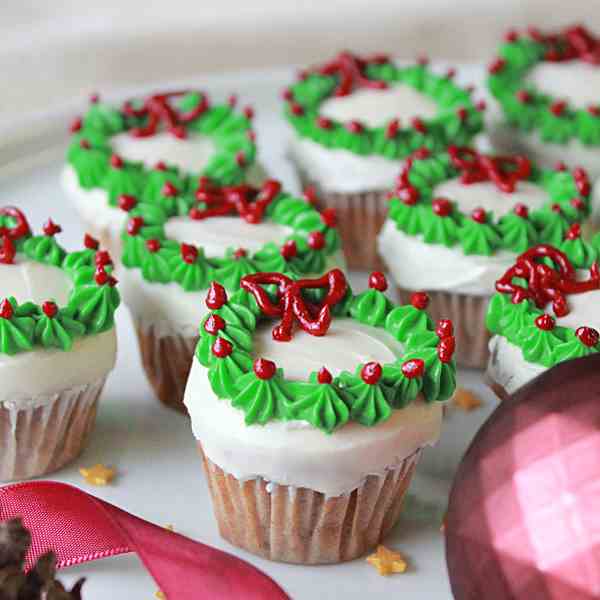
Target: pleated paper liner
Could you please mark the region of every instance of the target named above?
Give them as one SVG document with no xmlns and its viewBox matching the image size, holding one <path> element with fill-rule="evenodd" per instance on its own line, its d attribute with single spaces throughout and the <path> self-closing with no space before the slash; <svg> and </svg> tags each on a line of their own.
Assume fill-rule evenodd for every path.
<svg viewBox="0 0 600 600">
<path fill-rule="evenodd" d="M 414 291 L 426 291 L 430 299 L 426 310 L 435 322 L 441 319 L 451 319 L 454 326 L 454 335 L 456 339 L 456 347 L 455 358 L 457 365 L 462 367 L 484 369 L 487 364 L 489 353 L 488 345 L 490 337 L 485 325 L 485 319 L 489 301 L 489 297 L 438 291 L 416 290 L 409 290 L 398 287 L 398 293 L 402 303 L 410 303 L 410 298 Z"/>
<path fill-rule="evenodd" d="M 98 399 L 104 386 L 105 377 L 95 382 L 65 390 L 35 407 L 35 399 L 31 399 L 32 407 L 20 410 L 1 407 L 0 412 L 0 434 L 2 442 L 2 452 L 0 460 L 0 481 L 7 481 L 32 478 L 50 473 L 59 469 L 79 456 L 87 444 L 95 422 Z"/>
<path fill-rule="evenodd" d="M 348 561 L 365 555 L 380 542 L 396 523 L 400 515 L 404 497 L 409 486 L 420 454 L 420 449 L 400 463 L 387 470 L 384 475 L 369 475 L 361 486 L 350 493 L 334 497 L 328 497 L 314 490 L 270 483 L 261 478 L 241 481 L 224 471 L 205 456 L 200 442 L 198 442 L 221 536 L 232 544 L 262 557 L 275 561 L 302 564 L 321 564 Z"/>
<path fill-rule="evenodd" d="M 136 320 L 135 327 L 139 344 L 143 367 L 150 383 L 158 399 L 167 406 L 180 412 L 187 414 L 187 410 L 183 402 L 186 383 L 192 363 L 197 342 L 198 336 L 191 336 L 180 333 L 166 323 L 148 323 Z"/>
</svg>

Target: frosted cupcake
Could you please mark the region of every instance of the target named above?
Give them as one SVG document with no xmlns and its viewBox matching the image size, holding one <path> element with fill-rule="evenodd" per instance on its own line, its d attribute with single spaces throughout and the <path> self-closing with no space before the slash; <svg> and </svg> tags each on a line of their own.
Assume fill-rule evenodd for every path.
<svg viewBox="0 0 600 600">
<path fill-rule="evenodd" d="M 598 269 L 598 237 L 591 244 L 579 237 L 569 236 L 558 248 L 545 245 L 536 246 L 519 256 L 516 261 L 496 283 L 497 292 L 490 302 L 486 323 L 493 336 L 490 342 L 490 357 L 486 374 L 489 384 L 503 400 L 545 370 L 561 362 L 600 352 L 600 313 L 598 309 L 600 298 L 600 273 Z"/>
<path fill-rule="evenodd" d="M 238 291 L 228 294 L 220 287 L 210 314 L 203 320 L 200 338 L 184 398 L 203 460 L 221 536 L 234 544 L 271 560 L 305 564 L 334 563 L 359 557 L 380 541 L 395 524 L 422 448 L 437 441 L 441 429 L 443 401 L 452 396 L 455 387 L 454 342 L 450 320 L 434 324 L 423 309 L 426 299 L 423 295 L 414 296 L 412 305 L 396 306 L 384 295 L 387 283 L 382 273 L 372 273 L 367 291 L 354 296 L 340 270 L 332 270 L 320 278 L 295 281 L 280 273 L 260 273 L 243 277 Z"/>
<path fill-rule="evenodd" d="M 34 477 L 54 471 L 76 458 L 86 445 L 95 420 L 97 404 L 106 378 L 114 366 L 116 355 L 114 312 L 120 302 L 107 251 L 99 251 L 96 241 L 86 235 L 86 248 L 77 252 L 66 252 L 54 238 L 62 230 L 50 220 L 45 224 L 42 235 L 33 235 L 24 215 L 17 208 L 1 208 L 0 213 L 0 233 L 2 245 L 0 253 L 0 368 L 2 385 L 0 391 L 0 436 L 2 447 L 0 459 L 0 481 Z"/>
<path fill-rule="evenodd" d="M 237 185 L 248 178 L 252 181 L 261 180 L 261 171 L 255 163 L 256 149 L 252 124 L 253 110 L 247 106 L 242 112 L 235 109 L 235 96 L 226 104 L 211 105 L 205 92 L 190 91 L 161 93 L 115 106 L 101 102 L 97 96 L 92 96 L 88 112 L 72 124 L 72 137 L 62 178 L 62 185 L 88 230 L 118 257 L 120 253 L 120 234 L 125 221 L 121 208 L 136 200 L 161 204 L 170 202 L 173 198 L 193 188 L 200 176 L 207 177 L 216 185 Z"/>
<path fill-rule="evenodd" d="M 458 348 L 456 359 L 461 366 L 484 368 L 487 362 L 489 337 L 484 325 L 488 301 L 494 290 L 494 283 L 514 261 L 516 256 L 537 243 L 561 244 L 571 225 L 588 216 L 590 187 L 585 172 L 578 168 L 571 173 L 565 170 L 540 170 L 525 157 L 516 155 L 503 157 L 483 155 L 471 149 L 452 147 L 445 152 L 432 156 L 421 150 L 404 168 L 390 202 L 389 215 L 378 241 L 381 255 L 398 287 L 401 297 L 406 298 L 415 290 L 426 290 L 430 298 L 429 309 L 434 318 L 448 317 L 454 321 Z"/>
<path fill-rule="evenodd" d="M 144 368 L 159 400 L 184 412 L 183 393 L 198 336 L 198 324 L 213 302 L 204 300 L 212 282 L 217 281 L 227 290 L 237 290 L 242 276 L 259 271 L 286 271 L 298 276 L 311 273 L 322 273 L 333 266 L 344 265 L 333 211 L 320 213 L 308 203 L 283 192 L 278 181 L 266 181 L 260 189 L 245 185 L 218 189 L 203 179 L 193 193 L 182 193 L 159 205 L 152 201 L 132 204 L 126 229 L 123 235 L 123 271 L 120 275 L 124 301 L 131 311 L 137 331 Z"/>
<path fill-rule="evenodd" d="M 595 181 L 600 175 L 600 42 L 580 24 L 555 33 L 542 33 L 535 28 L 522 35 L 512 31 L 508 33 L 497 57 L 489 67 L 488 87 L 499 103 L 504 120 L 495 124 L 489 131 L 494 145 L 500 149 L 525 153 L 548 169 L 561 160 L 572 166 L 579 165 L 586 169 Z M 597 226 L 599 218 L 600 203 L 593 216 Z"/>
<path fill-rule="evenodd" d="M 350 267 L 372 269 L 378 261 L 375 240 L 387 212 L 386 193 L 392 186 L 404 160 L 418 148 L 440 151 L 450 143 L 462 145 L 469 143 L 482 127 L 481 105 L 475 106 L 469 91 L 453 83 L 454 70 L 450 70 L 444 75 L 435 74 L 424 61 L 410 66 L 397 67 L 385 55 L 362 59 L 344 51 L 333 61 L 301 73 L 298 82 L 285 91 L 285 116 L 294 130 L 289 152 L 305 184 L 314 186 L 320 206 L 337 208 L 340 219 L 340 230 Z"/>
</svg>

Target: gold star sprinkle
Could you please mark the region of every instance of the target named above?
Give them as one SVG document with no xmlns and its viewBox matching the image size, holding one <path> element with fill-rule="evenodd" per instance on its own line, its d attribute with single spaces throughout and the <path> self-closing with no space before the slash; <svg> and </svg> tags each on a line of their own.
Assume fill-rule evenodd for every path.
<svg viewBox="0 0 600 600">
<path fill-rule="evenodd" d="M 376 552 L 367 557 L 367 562 L 375 567 L 378 571 L 380 575 L 387 576 L 396 573 L 404 573 L 407 569 L 407 563 L 402 555 L 389 549 L 382 545 L 378 545 Z"/>
<path fill-rule="evenodd" d="M 155 598 L 158 600 L 167 600 L 167 598 L 165 594 L 161 591 L 160 590 L 155 592 Z"/>
<path fill-rule="evenodd" d="M 88 468 L 80 468 L 79 470 L 80 474 L 84 477 L 87 483 L 96 486 L 104 486 L 111 482 L 114 479 L 116 472 L 115 470 L 102 464 L 96 464 L 95 466 Z"/>
<path fill-rule="evenodd" d="M 175 532 L 175 529 L 173 524 L 167 524 L 163 527 L 168 531 L 171 532 Z"/>
<path fill-rule="evenodd" d="M 470 390 L 463 388 L 457 388 L 453 401 L 455 406 L 467 412 L 473 411 L 481 407 L 482 401 L 475 393 Z"/>
</svg>

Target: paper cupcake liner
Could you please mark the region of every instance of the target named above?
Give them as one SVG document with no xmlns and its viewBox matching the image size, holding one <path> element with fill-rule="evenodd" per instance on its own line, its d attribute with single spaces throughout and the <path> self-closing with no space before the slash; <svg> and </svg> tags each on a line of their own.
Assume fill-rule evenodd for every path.
<svg viewBox="0 0 600 600">
<path fill-rule="evenodd" d="M 386 219 L 388 208 L 387 192 L 383 190 L 375 190 L 363 192 L 350 193 L 334 192 L 322 190 L 318 184 L 302 174 L 300 176 L 303 187 L 310 185 L 315 187 L 317 194 L 316 207 L 320 210 L 331 208 L 336 210 L 338 221 L 337 228 L 340 235 L 345 256 L 349 268 L 363 270 L 382 270 L 383 264 L 377 250 L 377 237 Z"/>
<path fill-rule="evenodd" d="M 2 454 L 0 460 L 0 481 L 8 481 L 30 478 L 47 474 L 59 469 L 76 458 L 86 446 L 96 418 L 97 402 L 103 388 L 106 377 L 86 385 L 65 390 L 49 399 L 31 399 L 31 408 L 21 409 L 0 408 L 0 439 L 2 439 Z M 45 402 L 36 406 L 37 400 Z"/>
<path fill-rule="evenodd" d="M 200 442 L 198 442 L 221 536 L 234 545 L 265 558 L 276 561 L 301 564 L 337 563 L 361 557 L 378 544 L 396 523 L 400 515 L 403 499 L 411 481 L 420 453 L 420 449 L 382 475 L 369 475 L 361 486 L 348 494 L 331 498 L 314 490 L 270 483 L 261 478 L 242 481 L 225 472 L 204 455 Z"/>
<path fill-rule="evenodd" d="M 158 399 L 168 407 L 187 414 L 187 410 L 183 402 L 186 383 L 193 359 L 198 337 L 186 335 L 168 327 L 167 323 L 147 323 L 137 320 L 135 326 L 144 370 L 151 385 Z"/>
<path fill-rule="evenodd" d="M 490 336 L 485 326 L 485 318 L 490 297 L 435 291 L 426 291 L 430 299 L 427 311 L 435 321 L 442 319 L 451 319 L 453 323 L 456 346 L 455 359 L 457 364 L 462 367 L 482 369 L 486 367 L 489 355 L 488 345 Z M 398 288 L 398 293 L 403 303 L 409 303 L 411 294 L 415 291 Z"/>
</svg>

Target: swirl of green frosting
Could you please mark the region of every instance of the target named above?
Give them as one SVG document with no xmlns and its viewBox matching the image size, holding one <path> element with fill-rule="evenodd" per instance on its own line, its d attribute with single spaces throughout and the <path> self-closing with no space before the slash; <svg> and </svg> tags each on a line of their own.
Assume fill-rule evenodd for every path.
<svg viewBox="0 0 600 600">
<path fill-rule="evenodd" d="M 401 409 L 407 406 L 415 400 L 423 388 L 423 378 L 419 377 L 407 378 L 402 371 L 402 365 L 399 363 L 394 363 L 383 366 L 383 380 L 389 391 L 388 395 L 388 399 L 393 408 Z"/>
<path fill-rule="evenodd" d="M 213 391 L 218 398 L 234 398 L 238 392 L 237 388 L 238 382 L 244 375 L 252 371 L 253 362 L 249 354 L 241 350 L 237 350 L 234 345 L 234 351 L 228 356 L 224 358 L 219 358 L 215 357 L 211 364 L 208 374 L 209 381 Z"/>
<path fill-rule="evenodd" d="M 600 351 L 600 346 L 597 344 L 593 346 L 589 346 L 582 342 L 572 330 L 567 329 L 564 333 L 564 341 L 556 345 L 554 351 L 554 362 L 561 362 L 578 358 L 581 358 Z"/>
<path fill-rule="evenodd" d="M 405 342 L 411 334 L 433 329 L 433 322 L 427 312 L 411 305 L 395 306 L 388 314 L 385 323 L 385 329 L 401 342 Z"/>
<path fill-rule="evenodd" d="M 557 247 L 568 256 L 569 260 L 580 268 L 590 268 L 594 262 L 598 261 L 598 250 L 593 243 L 588 242 L 583 238 L 579 236 L 572 239 L 567 238 Z"/>
<path fill-rule="evenodd" d="M 524 252 L 529 248 L 538 243 L 539 233 L 533 223 L 528 219 L 511 212 L 501 217 L 498 224 L 499 238 L 499 243 L 507 250 L 520 254 Z"/>
<path fill-rule="evenodd" d="M 170 246 L 166 251 L 168 256 L 167 263 L 173 281 L 179 284 L 185 291 L 189 292 L 207 289 L 214 278 L 214 270 L 213 265 L 206 260 L 202 248 L 198 249 L 198 255 L 194 262 L 191 263 L 186 261 L 182 258 L 180 250 L 170 249 Z"/>
<path fill-rule="evenodd" d="M 54 266 L 61 266 L 66 254 L 65 250 L 58 244 L 53 236 L 42 235 L 31 237 L 25 241 L 23 250 L 28 257 L 38 262 Z"/>
<path fill-rule="evenodd" d="M 59 310 L 53 318 L 42 314 L 35 324 L 35 329 L 34 334 L 36 341 L 46 348 L 54 347 L 66 351 L 71 350 L 74 338 L 79 337 L 84 335 L 86 331 L 85 325 L 75 319 L 75 311 L 72 308 Z"/>
<path fill-rule="evenodd" d="M 114 326 L 114 313 L 120 302 L 120 296 L 117 289 L 109 285 L 105 285 L 95 286 L 91 285 L 76 288 L 72 291 L 68 308 L 73 311 L 75 318 L 86 326 L 86 333 L 90 333 L 94 334 L 101 333 L 110 329 Z"/>
<path fill-rule="evenodd" d="M 0 350 L 3 354 L 12 355 L 22 352 L 32 350 L 34 345 L 34 333 L 36 324 L 30 305 L 19 306 L 15 298 L 12 297 L 8 299 L 14 312 L 10 318 L 0 317 Z"/>
<path fill-rule="evenodd" d="M 386 321 L 387 316 L 393 306 L 391 302 L 384 293 L 375 289 L 369 289 L 354 298 L 349 308 L 350 315 L 358 321 L 365 324 L 378 327 L 383 327 Z"/>
<path fill-rule="evenodd" d="M 365 383 L 359 375 L 354 375 L 347 372 L 343 372 L 338 379 L 341 390 L 350 409 L 350 415 L 353 420 L 365 426 L 373 426 L 386 420 L 392 415 L 392 409 L 388 400 L 389 391 L 383 383 L 371 384 Z"/>
<path fill-rule="evenodd" d="M 481 223 L 469 218 L 464 219 L 458 230 L 458 235 L 463 251 L 465 255 L 480 255 L 491 256 L 497 248 L 501 245 L 502 241 L 499 235 L 491 221 L 490 215 L 486 215 L 486 222 Z"/>
<path fill-rule="evenodd" d="M 559 335 L 557 330 L 562 328 L 556 328 L 552 330 L 544 330 L 539 328 L 534 324 L 530 324 L 523 332 L 521 336 L 522 352 L 523 356 L 526 361 L 540 364 L 546 367 L 551 367 L 555 362 L 554 352 L 563 340 Z"/>
</svg>

